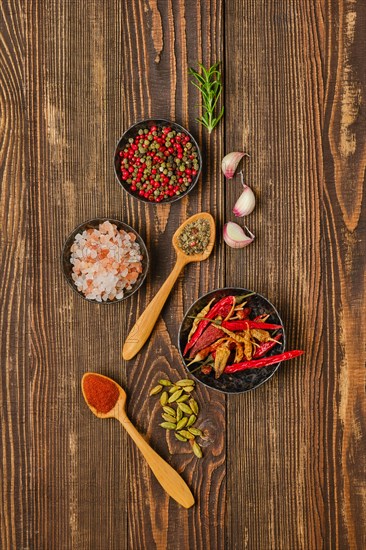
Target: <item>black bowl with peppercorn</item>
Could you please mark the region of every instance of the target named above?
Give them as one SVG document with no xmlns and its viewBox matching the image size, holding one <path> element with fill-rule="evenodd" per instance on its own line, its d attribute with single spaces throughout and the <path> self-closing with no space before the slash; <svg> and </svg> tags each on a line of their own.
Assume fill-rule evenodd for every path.
<svg viewBox="0 0 366 550">
<path fill-rule="evenodd" d="M 117 179 L 121 186 L 132 196 L 143 202 L 155 204 L 175 202 L 190 192 L 197 183 L 201 171 L 202 161 L 201 154 L 197 143 L 191 134 L 179 124 L 163 119 L 149 119 L 133 124 L 122 136 L 117 145 L 114 158 L 114 166 Z"/>
</svg>

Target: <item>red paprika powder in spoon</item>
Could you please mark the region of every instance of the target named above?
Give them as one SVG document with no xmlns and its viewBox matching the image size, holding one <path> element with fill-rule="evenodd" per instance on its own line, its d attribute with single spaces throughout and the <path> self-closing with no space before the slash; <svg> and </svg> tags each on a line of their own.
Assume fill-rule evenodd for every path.
<svg viewBox="0 0 366 550">
<path fill-rule="evenodd" d="M 95 408 L 97 412 L 106 414 L 115 406 L 119 397 L 119 391 L 117 385 L 111 380 L 95 374 L 89 374 L 85 376 L 83 383 L 83 387 L 86 399 L 89 405 Z"/>
</svg>

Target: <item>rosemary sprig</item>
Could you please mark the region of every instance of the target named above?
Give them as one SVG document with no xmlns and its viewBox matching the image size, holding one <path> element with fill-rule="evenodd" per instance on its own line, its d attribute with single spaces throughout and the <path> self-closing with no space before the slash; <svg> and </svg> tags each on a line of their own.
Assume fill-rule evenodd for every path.
<svg viewBox="0 0 366 550">
<path fill-rule="evenodd" d="M 200 63 L 201 74 L 191 67 L 188 73 L 196 79 L 196 82 L 192 80 L 192 84 L 201 92 L 202 98 L 202 105 L 203 111 L 202 116 L 196 119 L 199 122 L 208 129 L 210 134 L 222 117 L 224 112 L 224 107 L 223 105 L 217 117 L 215 117 L 215 110 L 222 91 L 221 73 L 218 69 L 220 62 L 218 62 L 207 69 Z"/>
</svg>

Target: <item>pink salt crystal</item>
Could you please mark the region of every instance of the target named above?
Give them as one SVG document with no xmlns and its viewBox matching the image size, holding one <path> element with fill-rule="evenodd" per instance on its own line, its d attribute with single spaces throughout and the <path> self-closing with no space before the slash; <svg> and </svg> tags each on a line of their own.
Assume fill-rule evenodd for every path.
<svg viewBox="0 0 366 550">
<path fill-rule="evenodd" d="M 130 290 L 137 280 L 137 273 L 142 273 L 142 257 L 140 247 L 136 240 L 135 234 L 131 232 L 127 233 L 123 230 L 118 231 L 116 225 L 106 221 L 99 225 L 99 229 L 89 229 L 81 234 L 76 235 L 75 240 L 71 248 L 71 254 L 70 261 L 73 266 L 72 278 L 75 282 L 76 288 L 90 300 L 103 301 L 119 299 L 123 298 L 124 289 Z"/>
</svg>

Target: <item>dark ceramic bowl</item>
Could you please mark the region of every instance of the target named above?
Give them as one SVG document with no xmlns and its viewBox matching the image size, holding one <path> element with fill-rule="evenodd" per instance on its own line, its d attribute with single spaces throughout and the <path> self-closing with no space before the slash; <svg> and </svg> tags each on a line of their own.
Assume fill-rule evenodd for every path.
<svg viewBox="0 0 366 550">
<path fill-rule="evenodd" d="M 202 159 L 200 150 L 196 141 L 190 132 L 178 124 L 174 122 L 163 119 L 147 119 L 133 124 L 121 137 L 117 144 L 114 157 L 114 168 L 116 177 L 119 183 L 127 193 L 129 193 L 134 198 L 146 203 L 155 205 L 171 203 L 179 200 L 190 192 L 195 187 L 200 175 L 202 164 Z M 177 195 L 163 200 L 159 203 L 151 201 L 144 197 L 139 196 L 136 192 L 132 192 L 129 185 L 121 178 L 120 161 L 119 152 L 123 150 L 127 143 L 129 138 L 135 138 L 140 129 L 149 128 L 152 126 L 160 127 L 165 126 L 169 126 L 176 131 L 183 132 L 188 135 L 196 148 L 198 153 L 199 167 L 197 173 L 186 191 L 180 195 Z"/>
<path fill-rule="evenodd" d="M 138 290 L 144 281 L 149 267 L 149 256 L 144 242 L 138 233 L 133 228 L 121 221 L 110 218 L 94 218 L 96 219 L 89 220 L 77 226 L 67 238 L 63 247 L 61 259 L 62 266 L 62 270 L 65 276 L 67 282 L 76 294 L 88 302 L 100 304 L 112 304 L 120 302 L 128 298 Z M 71 254 L 70 250 L 77 234 L 82 232 L 87 229 L 91 229 L 98 228 L 101 223 L 109 221 L 117 226 L 118 230 L 122 229 L 128 232 L 133 232 L 136 236 L 136 242 L 140 245 L 140 249 L 143 256 L 142 264 L 143 270 L 131 290 L 126 290 L 122 299 L 109 300 L 100 302 L 86 298 L 83 293 L 77 289 L 72 278 L 72 270 L 73 266 L 70 262 L 70 258 Z"/>
<path fill-rule="evenodd" d="M 215 379 L 213 372 L 206 375 L 197 370 L 193 374 L 189 371 L 197 368 L 197 364 L 192 364 L 191 367 L 186 367 L 190 360 L 186 360 L 183 356 L 183 352 L 193 321 L 192 317 L 196 316 L 213 298 L 216 298 L 215 303 L 222 298 L 229 295 L 241 295 L 248 294 L 252 291 L 246 289 L 234 287 L 236 288 L 225 288 L 212 291 L 201 297 L 189 308 L 184 317 L 179 330 L 178 339 L 178 348 L 184 365 L 187 371 L 199 382 L 210 388 L 226 393 L 243 393 L 256 388 L 271 378 L 278 368 L 280 363 L 258 369 L 252 369 L 232 374 L 222 374 L 220 378 Z M 275 307 L 266 298 L 259 294 L 254 294 L 246 299 L 248 307 L 252 307 L 251 319 L 262 314 L 271 314 L 267 322 L 277 324 L 284 325 Z M 283 328 L 283 336 L 282 341 L 268 352 L 267 356 L 276 355 L 284 351 L 286 342 L 285 332 Z"/>
</svg>

